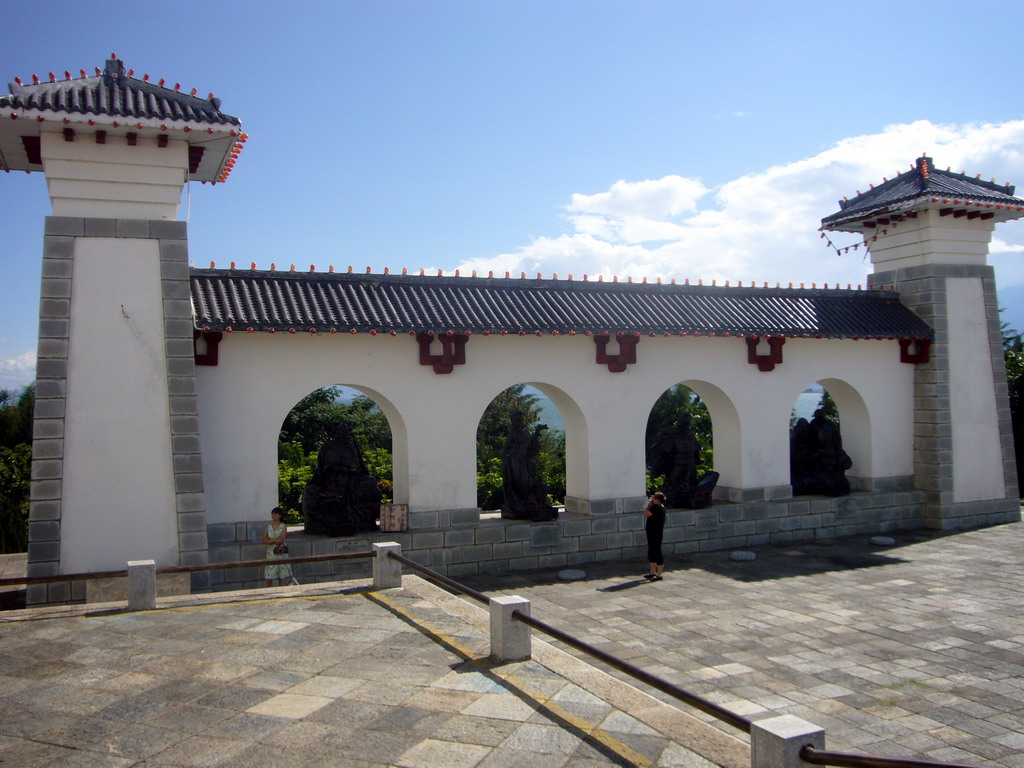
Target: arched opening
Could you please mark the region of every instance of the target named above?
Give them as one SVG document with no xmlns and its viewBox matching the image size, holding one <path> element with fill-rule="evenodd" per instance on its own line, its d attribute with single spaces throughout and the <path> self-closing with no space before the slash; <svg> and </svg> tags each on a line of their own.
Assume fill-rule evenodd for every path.
<svg viewBox="0 0 1024 768">
<path fill-rule="evenodd" d="M 790 476 L 794 495 L 843 495 L 858 488 L 858 472 L 870 466 L 870 415 L 863 397 L 851 386 L 842 380 L 823 378 L 808 385 L 795 399 L 790 418 Z"/>
<path fill-rule="evenodd" d="M 357 447 L 361 466 L 358 471 L 372 477 L 380 496 L 381 503 L 389 503 L 407 493 L 407 473 L 398 457 L 404 454 L 398 449 L 404 442 L 404 431 L 391 429 L 397 418 L 393 408 L 373 391 L 337 385 L 316 389 L 298 401 L 283 420 L 278 438 L 278 504 L 285 512 L 285 521 L 290 524 L 304 523 L 302 504 L 303 492 L 316 473 L 321 450 L 337 437 L 341 426 Z M 395 480 L 403 481 L 403 488 L 396 493 Z"/>
<path fill-rule="evenodd" d="M 734 407 L 722 391 L 710 383 L 701 381 L 684 381 L 670 386 L 656 400 L 649 413 L 645 434 L 647 465 L 647 494 L 660 490 L 666 494 L 669 506 L 697 508 L 709 506 L 722 471 L 717 468 L 724 456 L 732 461 L 732 477 L 739 474 L 739 421 Z M 735 433 L 732 439 L 716 440 L 715 420 L 730 423 Z"/>
<path fill-rule="evenodd" d="M 484 513 L 501 510 L 503 518 L 516 519 L 543 519 L 543 506 L 558 508 L 563 505 L 566 493 L 567 420 L 563 409 L 568 399 L 560 390 L 536 383 L 520 383 L 507 388 L 494 397 L 485 409 L 477 428 L 477 504 Z M 526 490 L 526 485 L 533 483 L 533 490 Z"/>
</svg>

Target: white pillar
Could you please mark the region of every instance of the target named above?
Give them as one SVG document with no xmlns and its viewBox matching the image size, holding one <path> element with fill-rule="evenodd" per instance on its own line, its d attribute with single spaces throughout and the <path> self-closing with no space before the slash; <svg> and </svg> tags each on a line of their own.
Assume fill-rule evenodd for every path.
<svg viewBox="0 0 1024 768">
<path fill-rule="evenodd" d="M 806 745 L 817 749 L 825 749 L 825 734 L 824 730 L 795 716 L 784 715 L 753 722 L 751 729 L 751 768 L 808 768 L 812 765 L 801 759 L 800 752 Z"/>
<path fill-rule="evenodd" d="M 401 555 L 401 545 L 394 542 L 380 542 L 372 545 L 375 556 L 372 562 L 373 589 L 382 589 L 397 588 L 402 586 L 402 572 L 401 563 L 389 556 L 390 551 Z"/>
<path fill-rule="evenodd" d="M 493 597 L 490 602 L 490 632 L 491 658 L 499 662 L 527 660 L 531 658 L 531 636 L 530 627 L 523 622 L 513 618 L 513 613 L 517 611 L 530 616 L 530 601 L 519 596 Z"/>
<path fill-rule="evenodd" d="M 156 606 L 156 564 L 154 560 L 127 561 L 128 579 L 128 611 L 154 610 Z"/>
</svg>

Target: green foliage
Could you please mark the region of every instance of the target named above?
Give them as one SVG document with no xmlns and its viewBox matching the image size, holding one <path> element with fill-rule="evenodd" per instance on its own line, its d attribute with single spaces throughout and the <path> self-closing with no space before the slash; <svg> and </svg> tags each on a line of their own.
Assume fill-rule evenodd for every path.
<svg viewBox="0 0 1024 768">
<path fill-rule="evenodd" d="M 377 479 L 377 484 L 382 494 L 382 503 L 391 503 L 393 499 L 393 470 L 392 455 L 390 451 L 382 448 L 369 448 L 364 450 L 364 460 L 371 476 Z"/>
<path fill-rule="evenodd" d="M 538 460 L 538 475 L 547 488 L 548 494 L 548 502 L 555 506 L 563 503 L 566 491 L 565 450 L 565 435 L 561 430 L 553 432 L 549 431 L 543 432 L 541 438 L 541 450 Z"/>
<path fill-rule="evenodd" d="M 822 410 L 824 418 L 838 426 L 840 423 L 840 418 L 838 408 L 833 399 L 827 390 L 825 390 L 817 410 Z"/>
<path fill-rule="evenodd" d="M 31 451 L 30 444 L 22 443 L 12 448 L 0 447 L 0 554 L 26 551 L 27 545 Z"/>
<path fill-rule="evenodd" d="M 18 396 L 7 390 L 0 390 L 0 554 L 26 551 L 27 541 L 31 464 L 32 427 L 35 397 L 34 386 L 29 386 Z"/>
<path fill-rule="evenodd" d="M 1004 323 L 1002 327 L 1003 345 L 1012 428 L 1016 450 L 1017 471 L 1019 482 L 1024 483 L 1024 339 L 1021 334 Z"/>
<path fill-rule="evenodd" d="M 492 457 L 488 459 L 478 459 L 477 466 L 477 505 L 484 510 L 492 510 L 499 509 L 504 502 L 503 493 L 501 459 L 497 457 Z"/>
<path fill-rule="evenodd" d="M 279 444 L 278 484 L 279 488 L 278 505 L 285 510 L 285 522 L 293 524 L 302 522 L 301 507 L 301 495 L 306 485 L 311 479 L 316 466 L 317 452 L 306 452 L 298 441 Z"/>
<path fill-rule="evenodd" d="M 31 444 L 32 440 L 33 420 L 35 397 L 35 384 L 27 386 L 19 396 L 8 390 L 0 390 L 0 447 L 12 448 L 21 444 Z"/>
</svg>

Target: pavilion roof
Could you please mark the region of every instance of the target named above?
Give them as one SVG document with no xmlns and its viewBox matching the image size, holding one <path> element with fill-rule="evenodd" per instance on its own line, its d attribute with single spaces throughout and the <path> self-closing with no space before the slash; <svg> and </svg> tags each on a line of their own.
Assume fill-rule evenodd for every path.
<svg viewBox="0 0 1024 768">
<path fill-rule="evenodd" d="M 776 334 L 822 338 L 933 338 L 933 329 L 901 303 L 895 291 L 816 288 L 768 288 L 562 280 L 424 276 L 420 275 L 305 273 L 249 270 L 192 269 L 191 290 L 195 327 L 200 330 L 370 333 L 547 334 L 757 335 Z"/>
<path fill-rule="evenodd" d="M 839 202 L 841 210 L 821 220 L 822 229 L 860 230 L 866 225 L 872 227 L 875 219 L 889 215 L 902 216 L 924 208 L 933 207 L 952 212 L 961 210 L 971 217 L 1007 219 L 1018 218 L 1024 210 L 1024 200 L 1014 196 L 1015 188 L 1011 185 L 982 180 L 979 174 L 975 176 L 937 169 L 930 157 L 919 157 L 909 172 L 900 173 L 894 178 L 885 179 L 883 183 L 853 197 Z"/>
<path fill-rule="evenodd" d="M 183 92 L 178 84 L 166 88 L 164 80 L 152 83 L 147 75 L 140 79 L 112 54 L 102 71 L 97 67 L 93 76 L 80 69 L 78 77 L 65 70 L 61 79 L 51 72 L 45 80 L 33 74 L 31 83 L 22 82 L 20 78 L 9 84 L 9 95 L 0 96 L 0 118 L 11 118 L 0 120 L 0 168 L 7 170 L 43 171 L 39 150 L 39 137 L 42 132 L 63 132 L 68 141 L 76 134 L 101 134 L 104 141 L 107 136 L 142 135 L 159 135 L 163 141 L 172 136 L 189 144 L 190 178 L 202 181 L 225 181 L 246 138 L 240 131 L 241 119 L 222 112 L 220 99 L 210 94 L 204 99 L 194 90 Z"/>
<path fill-rule="evenodd" d="M 164 86 L 164 79 L 157 83 L 149 82 L 147 74 L 143 79 L 135 78 L 132 72 L 126 72 L 123 61 L 113 58 L 106 61 L 103 72 L 97 67 L 94 75 L 87 75 L 81 69 L 78 78 L 65 71 L 63 80 L 50 73 L 47 81 L 34 76 L 31 84 L 22 83 L 19 78 L 9 85 L 10 96 L 0 96 L 0 104 L 22 108 L 98 116 L 105 115 L 129 118 L 152 118 L 224 125 L 240 126 L 241 120 L 220 111 L 220 100 L 211 94 L 206 98 L 198 97 L 194 88 L 190 93 L 181 92 L 177 85 L 173 88 Z"/>
</svg>

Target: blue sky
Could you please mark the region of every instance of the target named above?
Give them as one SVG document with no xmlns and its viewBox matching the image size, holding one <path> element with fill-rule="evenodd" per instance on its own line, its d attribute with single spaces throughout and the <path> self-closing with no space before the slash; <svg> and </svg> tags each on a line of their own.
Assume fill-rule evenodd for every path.
<svg viewBox="0 0 1024 768">
<path fill-rule="evenodd" d="M 972 4 L 957 2 L 676 2 L 381 0 L 244 4 L 186 0 L 170 4 L 108 0 L 100 5 L 54 0 L 42 11 L 23 3 L 6 9 L 0 83 L 100 66 L 112 51 L 131 69 L 221 97 L 223 111 L 240 117 L 250 140 L 227 184 L 189 186 L 180 213 L 189 220 L 190 257 L 199 266 L 255 263 L 259 266 L 429 270 L 625 276 L 807 283 L 863 283 L 870 268 L 862 250 L 839 255 L 824 247 L 816 229 L 841 198 L 906 168 L 925 151 L 941 166 L 1024 185 L 1024 91 L 1017 53 L 1024 6 L 1017 0 Z M 21 386 L 33 378 L 43 218 L 51 212 L 42 173 L 0 176 L 0 219 L 3 229 L 0 281 L 0 387 Z M 999 225 L 992 253 L 1007 321 L 1024 330 L 1024 224 Z"/>
</svg>

